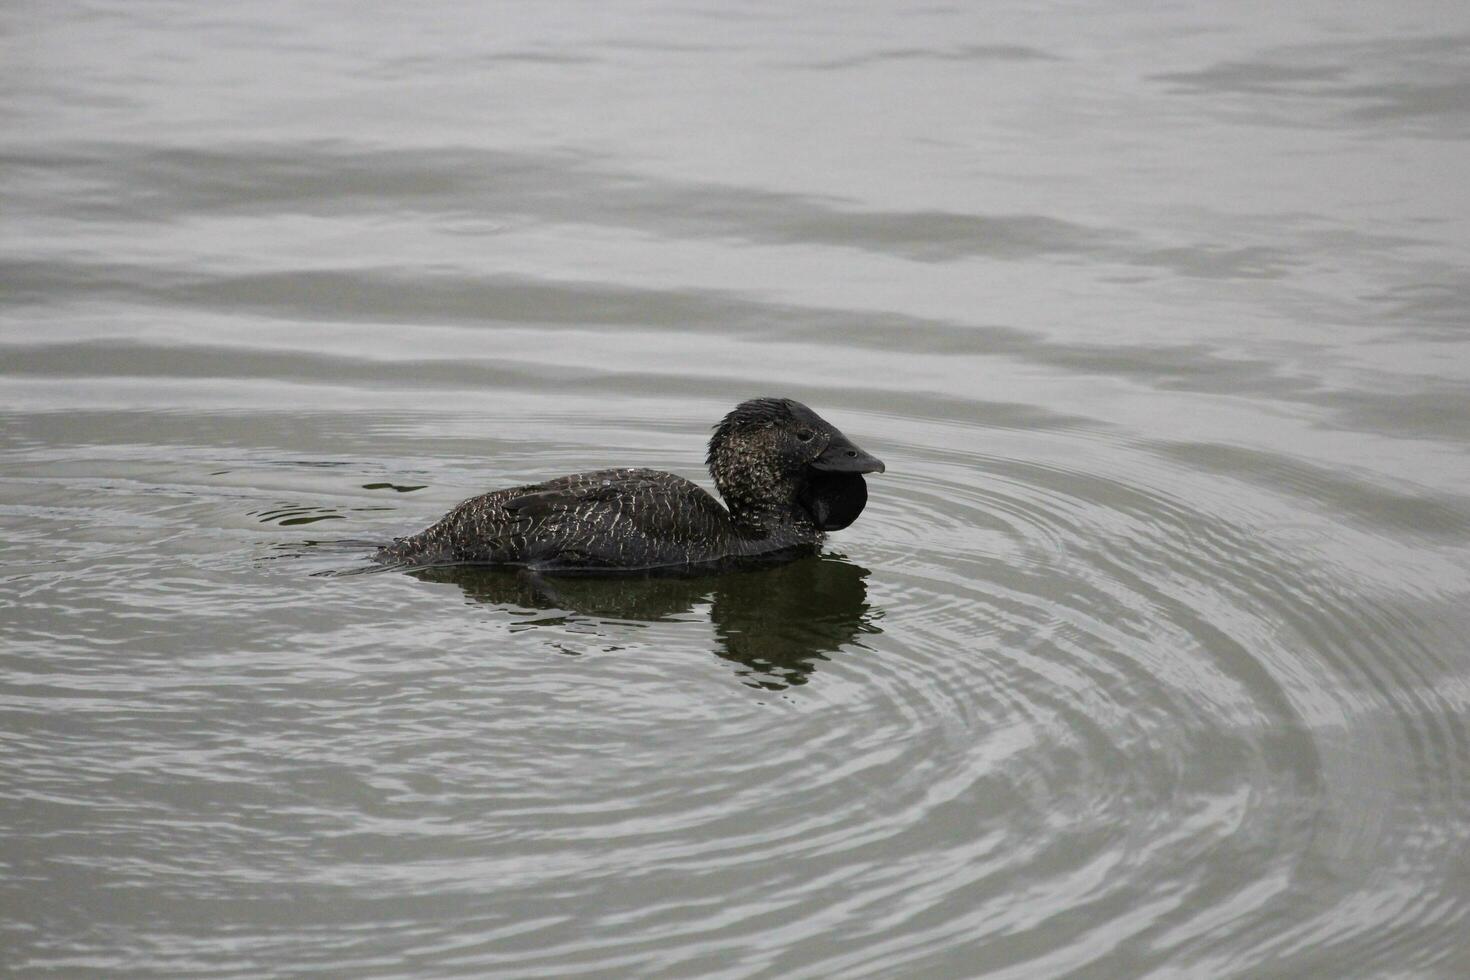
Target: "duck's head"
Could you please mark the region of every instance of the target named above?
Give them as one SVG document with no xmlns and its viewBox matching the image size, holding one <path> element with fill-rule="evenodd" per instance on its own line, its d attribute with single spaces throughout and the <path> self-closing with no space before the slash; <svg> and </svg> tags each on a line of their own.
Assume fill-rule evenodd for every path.
<svg viewBox="0 0 1470 980">
<path fill-rule="evenodd" d="M 863 510 L 868 496 L 862 474 L 885 471 L 884 463 L 854 445 L 845 435 L 802 403 L 782 398 L 758 398 L 741 403 L 716 426 L 706 459 L 710 472 L 732 515 L 759 523 L 783 519 L 803 519 L 824 532 L 848 527 Z"/>
</svg>

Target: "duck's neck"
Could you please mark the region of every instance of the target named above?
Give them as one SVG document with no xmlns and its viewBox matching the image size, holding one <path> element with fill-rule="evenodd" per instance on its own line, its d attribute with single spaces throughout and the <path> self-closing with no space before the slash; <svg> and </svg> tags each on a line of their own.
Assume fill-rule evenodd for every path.
<svg viewBox="0 0 1470 980">
<path fill-rule="evenodd" d="M 796 540 L 819 534 L 798 502 L 798 486 L 766 461 L 745 459 L 734 460 L 717 455 L 710 467 L 715 483 L 729 511 L 732 522 L 743 534 L 756 538 L 778 537 Z"/>
<path fill-rule="evenodd" d="M 778 537 L 796 539 L 811 536 L 817 533 L 810 521 L 799 509 L 792 505 L 772 505 L 765 504 L 743 507 L 729 506 L 732 523 L 743 533 L 755 537 Z"/>
</svg>

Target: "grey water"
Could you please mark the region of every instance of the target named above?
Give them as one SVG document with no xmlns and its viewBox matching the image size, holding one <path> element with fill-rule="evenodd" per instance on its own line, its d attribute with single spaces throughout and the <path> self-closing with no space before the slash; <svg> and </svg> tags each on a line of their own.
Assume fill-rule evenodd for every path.
<svg viewBox="0 0 1470 980">
<path fill-rule="evenodd" d="M 73 976 L 1462 977 L 1470 972 L 1470 10 L 1464 3 L 837 3 L 211 4 L 64 1 L 0 7 L 0 973 Z M 371 550 L 481 491 L 604 466 L 654 466 L 700 481 L 708 428 L 739 400 L 766 393 L 800 398 L 885 462 L 864 515 L 816 557 L 777 568 L 682 579 L 541 579 L 481 568 L 362 574 Z"/>
</svg>

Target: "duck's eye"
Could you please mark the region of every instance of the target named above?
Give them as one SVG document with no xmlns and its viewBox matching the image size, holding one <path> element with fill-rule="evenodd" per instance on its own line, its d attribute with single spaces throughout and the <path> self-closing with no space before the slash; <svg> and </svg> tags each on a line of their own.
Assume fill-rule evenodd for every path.
<svg viewBox="0 0 1470 980">
<path fill-rule="evenodd" d="M 797 434 L 797 439 L 802 442 L 809 442 L 814 436 L 814 432 L 810 430 L 800 430 Z"/>
</svg>

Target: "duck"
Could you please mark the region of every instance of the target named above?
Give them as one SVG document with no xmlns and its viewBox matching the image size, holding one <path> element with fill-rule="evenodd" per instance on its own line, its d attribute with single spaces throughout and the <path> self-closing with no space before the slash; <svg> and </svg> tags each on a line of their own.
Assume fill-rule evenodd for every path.
<svg viewBox="0 0 1470 980">
<path fill-rule="evenodd" d="M 517 566 L 536 572 L 705 571 L 714 566 L 792 559 L 819 552 L 827 533 L 851 526 L 867 504 L 866 474 L 885 473 L 885 465 L 804 404 L 789 398 L 763 397 L 743 401 L 713 427 L 705 462 L 723 503 L 694 482 L 671 473 L 641 468 L 602 469 L 484 493 L 461 503 L 428 528 L 381 548 L 374 557 L 380 562 L 416 567 L 459 564 Z"/>
</svg>

